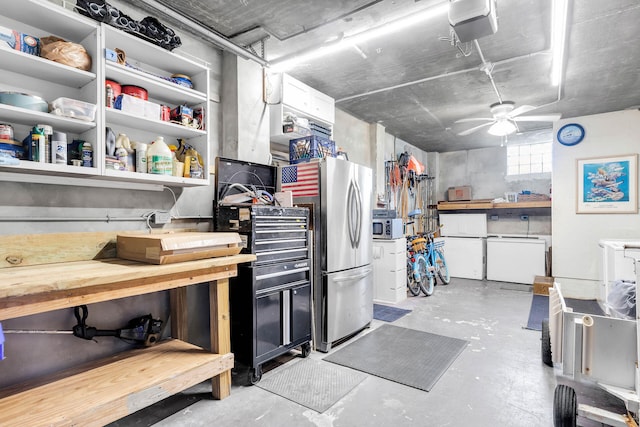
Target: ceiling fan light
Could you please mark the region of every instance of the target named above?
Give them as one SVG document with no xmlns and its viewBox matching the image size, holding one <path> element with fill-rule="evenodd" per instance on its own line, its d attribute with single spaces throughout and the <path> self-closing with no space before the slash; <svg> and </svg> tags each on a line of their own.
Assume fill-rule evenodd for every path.
<svg viewBox="0 0 640 427">
<path fill-rule="evenodd" d="M 516 132 L 517 128 L 511 121 L 507 120 L 499 120 L 493 125 L 489 128 L 488 133 L 495 136 L 504 136 L 509 135 Z"/>
</svg>

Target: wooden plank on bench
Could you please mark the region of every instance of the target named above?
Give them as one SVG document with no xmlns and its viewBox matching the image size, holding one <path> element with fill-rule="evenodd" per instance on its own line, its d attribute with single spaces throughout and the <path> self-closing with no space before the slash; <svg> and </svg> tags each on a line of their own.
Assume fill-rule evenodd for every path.
<svg viewBox="0 0 640 427">
<path fill-rule="evenodd" d="M 51 379 L 39 379 L 37 385 L 17 386 L 3 390 L 0 396 L 0 425 L 4 427 L 19 426 L 100 426 L 119 419 L 192 386 L 230 370 L 234 366 L 233 354 L 214 354 L 194 345 L 177 340 L 168 340 L 151 347 L 123 352 L 83 367 L 66 373 L 57 374 Z"/>
</svg>

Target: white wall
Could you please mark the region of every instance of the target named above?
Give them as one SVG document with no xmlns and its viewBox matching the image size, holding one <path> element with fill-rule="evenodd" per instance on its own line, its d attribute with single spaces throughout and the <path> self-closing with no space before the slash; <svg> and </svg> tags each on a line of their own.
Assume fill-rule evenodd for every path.
<svg viewBox="0 0 640 427">
<path fill-rule="evenodd" d="M 623 155 L 639 152 L 640 118 L 640 110 L 626 110 L 615 112 L 562 120 L 554 124 L 554 135 L 561 126 L 567 123 L 580 123 L 586 131 L 584 140 L 576 146 L 566 147 L 554 140 L 553 153 L 553 223 L 552 227 L 554 243 L 553 254 L 553 266 L 554 276 L 563 283 L 581 286 L 593 285 L 600 280 L 601 260 L 598 241 L 605 238 L 624 239 L 640 239 L 640 217 L 637 213 L 631 214 L 576 214 L 577 180 L 577 159 Z"/>
</svg>

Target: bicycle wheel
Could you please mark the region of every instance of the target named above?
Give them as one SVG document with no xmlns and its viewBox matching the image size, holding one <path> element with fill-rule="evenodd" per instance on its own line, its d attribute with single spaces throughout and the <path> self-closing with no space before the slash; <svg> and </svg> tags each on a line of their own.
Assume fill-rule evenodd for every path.
<svg viewBox="0 0 640 427">
<path fill-rule="evenodd" d="M 436 251 L 435 255 L 436 267 L 438 276 L 443 285 L 446 285 L 450 283 L 450 275 L 444 256 L 440 251 Z"/>
<path fill-rule="evenodd" d="M 411 262 L 407 262 L 407 286 L 410 292 L 414 296 L 420 295 L 421 290 L 420 285 L 416 277 L 415 264 Z"/>
<path fill-rule="evenodd" d="M 419 273 L 419 282 L 420 290 L 427 296 L 432 295 L 434 291 L 435 279 L 435 275 L 429 272 L 429 269 L 427 259 L 421 254 L 418 256 L 416 256 L 416 262 Z"/>
</svg>

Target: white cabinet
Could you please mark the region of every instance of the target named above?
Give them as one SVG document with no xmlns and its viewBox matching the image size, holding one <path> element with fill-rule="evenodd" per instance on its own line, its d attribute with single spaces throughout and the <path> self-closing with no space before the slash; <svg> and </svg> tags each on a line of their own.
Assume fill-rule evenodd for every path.
<svg viewBox="0 0 640 427">
<path fill-rule="evenodd" d="M 375 302 L 390 303 L 396 304 L 406 299 L 407 295 L 406 279 L 406 238 L 387 240 L 373 239 L 374 300 Z"/>
<path fill-rule="evenodd" d="M 37 124 L 50 125 L 54 131 L 67 133 L 67 142 L 79 139 L 91 142 L 93 149 L 93 167 L 86 167 L 22 160 L 16 165 L 0 165 L 0 180 L 23 182 L 55 183 L 76 185 L 107 186 L 114 181 L 151 184 L 173 186 L 201 186 L 209 184 L 209 124 L 207 106 L 209 87 L 209 69 L 204 65 L 180 56 L 112 27 L 104 25 L 47 1 L 28 0 L 4 4 L 0 22 L 1 26 L 37 37 L 53 35 L 83 45 L 92 59 L 91 70 L 84 71 L 39 57 L 14 50 L 0 48 L 0 91 L 20 92 L 38 96 L 49 102 L 61 97 L 82 101 L 98 106 L 94 121 L 86 121 L 0 104 L 0 123 L 10 124 L 14 130 L 14 140 L 21 141 L 29 135 L 31 128 Z M 168 144 L 177 144 L 180 137 L 197 150 L 204 163 L 204 178 L 188 178 L 113 170 L 105 167 L 105 127 L 110 127 L 116 134 L 124 133 L 132 140 L 149 144 L 161 135 Z M 152 120 L 105 107 L 105 79 L 115 80 L 121 84 L 140 86 L 148 91 L 149 101 L 171 107 L 185 104 L 191 107 L 204 107 L 205 115 L 203 130 L 159 120 Z M 107 61 L 104 56 L 105 48 L 124 50 L 128 67 Z M 191 78 L 194 88 L 190 89 L 168 80 L 172 74 L 184 74 Z"/>
<path fill-rule="evenodd" d="M 266 83 L 268 87 L 267 91 L 270 108 L 271 141 L 286 144 L 291 139 L 302 137 L 308 134 L 297 132 L 283 132 L 283 123 L 289 114 L 311 121 L 330 129 L 335 120 L 335 103 L 333 98 L 314 89 L 302 82 L 286 74 L 273 74 L 267 76 Z"/>
</svg>

